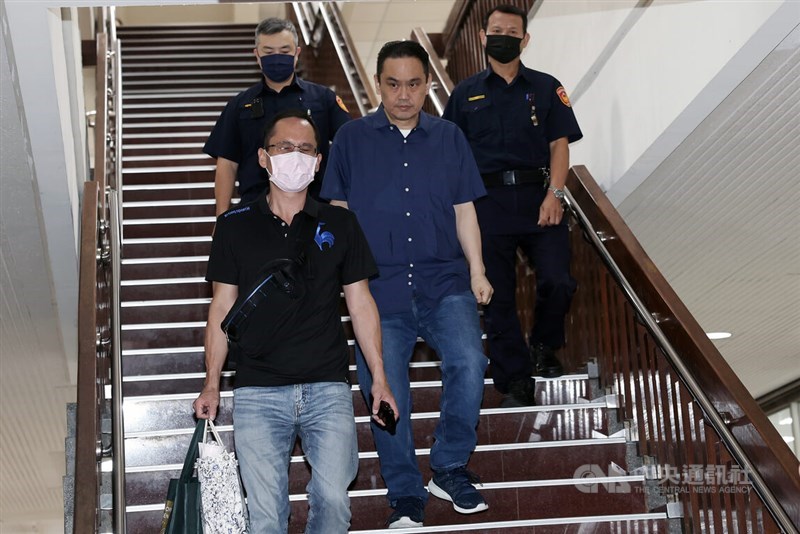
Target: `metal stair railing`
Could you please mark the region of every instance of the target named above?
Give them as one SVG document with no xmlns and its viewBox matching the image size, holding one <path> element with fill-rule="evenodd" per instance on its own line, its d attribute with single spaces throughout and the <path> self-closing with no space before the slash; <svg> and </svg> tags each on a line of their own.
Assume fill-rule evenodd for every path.
<svg viewBox="0 0 800 534">
<path fill-rule="evenodd" d="M 347 80 L 349 86 L 360 112 L 361 116 L 365 116 L 378 107 L 379 100 L 375 92 L 372 88 L 371 79 L 367 74 L 357 54 L 352 40 L 343 21 L 341 13 L 335 2 L 291 2 L 295 15 L 298 20 L 301 33 L 307 46 L 315 47 L 321 42 L 323 25 L 331 39 Z"/>
<path fill-rule="evenodd" d="M 664 496 L 676 504 L 687 531 L 697 532 L 720 527 L 726 532 L 797 532 L 800 521 L 800 477 L 798 462 L 769 420 L 649 258 L 584 166 L 572 167 L 567 182 L 567 207 L 580 231 L 572 231 L 573 272 L 580 284 L 568 319 L 566 357 L 568 367 L 582 365 L 587 354 L 595 354 L 599 362 L 601 384 L 620 397 L 620 410 L 627 423 L 631 440 L 637 442 L 646 462 L 645 470 Z"/>
<path fill-rule="evenodd" d="M 110 457 L 112 468 L 113 517 L 114 531 L 125 532 L 124 440 L 123 435 L 119 289 L 121 228 L 117 190 L 120 180 L 121 146 L 121 99 L 120 50 L 115 28 L 114 11 L 114 7 L 98 9 L 97 43 L 94 180 L 84 183 L 81 230 L 79 317 L 78 321 L 79 341 L 78 398 L 76 430 L 75 502 L 73 532 L 82 534 L 100 531 L 102 468 L 104 458 Z M 103 447 L 100 421 L 110 399 L 111 403 L 111 447 Z"/>
</svg>

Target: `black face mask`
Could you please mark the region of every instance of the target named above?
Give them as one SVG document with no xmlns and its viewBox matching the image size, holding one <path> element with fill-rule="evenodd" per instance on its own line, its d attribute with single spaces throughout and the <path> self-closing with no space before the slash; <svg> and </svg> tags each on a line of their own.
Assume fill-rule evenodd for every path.
<svg viewBox="0 0 800 534">
<path fill-rule="evenodd" d="M 485 49 L 487 54 L 492 58 L 503 64 L 507 64 L 520 56 L 521 52 L 520 46 L 522 38 L 506 35 L 487 35 Z"/>
</svg>

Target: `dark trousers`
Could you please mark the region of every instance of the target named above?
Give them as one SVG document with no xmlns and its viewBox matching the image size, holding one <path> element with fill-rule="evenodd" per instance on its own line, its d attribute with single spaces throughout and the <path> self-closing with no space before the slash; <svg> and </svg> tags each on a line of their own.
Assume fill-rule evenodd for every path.
<svg viewBox="0 0 800 534">
<path fill-rule="evenodd" d="M 490 305 L 484 307 L 484 320 L 491 363 L 491 374 L 497 389 L 505 394 L 510 381 L 530 376 L 532 372 L 528 348 L 523 337 L 516 307 L 516 275 L 517 247 L 521 249 L 536 273 L 536 289 L 534 326 L 531 335 L 531 342 L 540 342 L 555 349 L 562 347 L 565 341 L 564 321 L 577 285 L 569 273 L 570 256 L 568 228 L 565 221 L 559 226 L 532 229 L 530 225 L 526 225 L 529 232 L 502 234 L 485 232 L 496 226 L 481 218 L 479 209 L 479 219 L 481 224 L 483 256 L 487 277 L 495 290 Z"/>
</svg>

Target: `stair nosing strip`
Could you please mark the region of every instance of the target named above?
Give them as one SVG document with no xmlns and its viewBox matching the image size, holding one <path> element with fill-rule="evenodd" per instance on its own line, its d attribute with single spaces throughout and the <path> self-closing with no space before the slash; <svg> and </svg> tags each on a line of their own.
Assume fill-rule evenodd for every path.
<svg viewBox="0 0 800 534">
<path fill-rule="evenodd" d="M 158 244 L 183 243 L 188 243 L 211 242 L 211 236 L 186 236 L 184 237 L 171 237 L 149 238 L 123 238 L 122 243 L 124 245 Z"/>
<path fill-rule="evenodd" d="M 219 117 L 221 110 L 208 110 L 201 112 L 194 113 L 190 112 L 163 112 L 141 113 L 125 113 L 124 118 L 126 122 L 124 126 L 131 126 L 131 122 L 136 122 L 137 120 L 154 118 L 173 117 Z"/>
<path fill-rule="evenodd" d="M 140 308 L 166 306 L 186 306 L 206 304 L 210 304 L 212 298 L 193 298 L 191 299 L 177 299 L 155 300 L 140 300 L 124 301 L 120 303 L 121 308 Z"/>
<path fill-rule="evenodd" d="M 205 189 L 214 187 L 214 182 L 189 182 L 183 183 L 179 182 L 177 183 L 165 183 L 143 184 L 135 184 L 123 185 L 122 188 L 123 192 L 136 191 L 165 190 L 180 189 Z"/>
<path fill-rule="evenodd" d="M 167 78 L 160 80 L 141 80 L 135 81 L 129 80 L 125 81 L 126 90 L 130 88 L 140 88 L 150 86 L 158 86 L 166 84 L 173 86 L 187 84 L 198 85 L 204 83 L 208 83 L 208 81 L 201 78 L 190 78 L 186 79 L 176 78 Z M 253 75 L 247 76 L 235 76 L 227 77 L 219 82 L 231 87 L 239 87 L 239 83 L 243 81 L 246 83 L 250 82 L 255 83 L 259 79 Z"/>
<path fill-rule="evenodd" d="M 207 282 L 204 277 L 186 277 L 182 278 L 170 278 L 148 279 L 143 279 L 123 280 L 120 282 L 122 287 L 132 287 L 154 285 L 181 284 L 201 283 L 205 283 Z"/>
<path fill-rule="evenodd" d="M 167 98 L 178 98 L 183 101 L 187 95 L 195 98 L 207 98 L 222 97 L 227 98 L 224 103 L 239 92 L 235 91 L 225 90 L 211 91 L 207 91 L 203 92 L 192 92 L 188 95 L 185 91 L 179 92 L 166 91 L 162 94 L 154 93 L 146 94 L 138 93 L 126 95 L 123 95 L 123 108 L 126 104 L 126 100 L 156 99 Z"/>
<path fill-rule="evenodd" d="M 140 150 L 178 149 L 192 149 L 197 148 L 202 149 L 204 145 L 203 141 L 193 143 L 167 143 L 135 144 L 123 145 L 123 151 Z"/>
<path fill-rule="evenodd" d="M 197 216 L 193 217 L 163 218 L 128 218 L 123 221 L 123 226 L 161 225 L 198 224 L 209 223 L 213 223 L 216 221 L 216 217 L 212 216 Z"/>
<path fill-rule="evenodd" d="M 210 198 L 208 199 L 174 200 L 152 201 L 135 201 L 123 202 L 122 207 L 134 209 L 137 208 L 175 207 L 191 207 L 215 205 L 215 199 Z M 232 203 L 236 203 L 237 199 Z"/>
<path fill-rule="evenodd" d="M 126 52 L 130 51 L 131 53 L 147 51 L 148 52 L 155 52 L 163 50 L 187 50 L 187 53 L 192 53 L 197 44 L 193 47 L 191 42 L 184 45 L 176 45 L 131 47 L 123 48 L 122 51 L 122 58 L 124 62 Z M 215 50 L 240 50 L 243 55 L 245 53 L 242 45 L 215 45 Z"/>
<path fill-rule="evenodd" d="M 148 128 L 169 127 L 204 126 L 212 127 L 217 123 L 214 121 L 178 121 L 174 122 L 155 122 L 137 123 L 133 124 L 129 122 L 125 122 L 123 125 L 123 138 L 125 135 L 125 130 L 129 130 L 133 128 Z M 183 133 L 182 131 L 177 133 Z"/>
<path fill-rule="evenodd" d="M 122 171 L 123 175 L 138 174 L 148 174 L 155 173 L 160 174 L 184 172 L 194 172 L 213 171 L 216 169 L 216 165 L 196 165 L 192 166 L 175 166 L 153 167 L 147 167 L 125 168 Z"/>
<path fill-rule="evenodd" d="M 660 512 L 646 512 L 635 514 L 617 514 L 606 516 L 578 516 L 559 518 L 524 519 L 504 521 L 494 521 L 482 523 L 471 523 L 415 527 L 411 528 L 393 529 L 392 532 L 399 534 L 407 534 L 445 532 L 461 532 L 468 531 L 506 529 L 532 526 L 543 526 L 592 523 L 590 524 L 620 521 L 628 522 L 633 521 L 643 521 L 667 519 L 666 513 Z M 373 529 L 369 530 L 350 530 L 349 534 L 383 534 L 389 531 L 385 529 Z"/>
<path fill-rule="evenodd" d="M 122 265 L 144 265 L 166 263 L 181 263 L 204 262 L 208 261 L 209 255 L 203 256 L 190 256 L 170 257 L 148 258 L 130 258 L 122 259 Z"/>
<path fill-rule="evenodd" d="M 131 78 L 145 77 L 162 78 L 173 76 L 199 76 L 203 77 L 210 76 L 218 76 L 222 74 L 233 77 L 240 75 L 252 76 L 257 78 L 258 74 L 253 65 L 248 65 L 247 69 L 235 69 L 222 71 L 213 69 L 205 70 L 169 71 L 126 72 L 123 76 L 123 81 L 126 85 L 132 83 Z M 168 63 L 159 66 L 171 66 Z"/>
<path fill-rule="evenodd" d="M 158 348 L 136 349 L 122 349 L 122 356 L 140 356 L 162 354 L 182 354 L 198 352 L 204 352 L 204 346 L 191 346 L 187 347 L 178 347 Z"/>
</svg>

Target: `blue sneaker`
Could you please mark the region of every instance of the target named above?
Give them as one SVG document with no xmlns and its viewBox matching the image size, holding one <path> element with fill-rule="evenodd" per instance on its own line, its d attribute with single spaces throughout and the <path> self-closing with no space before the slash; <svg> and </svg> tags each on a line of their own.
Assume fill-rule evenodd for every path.
<svg viewBox="0 0 800 534">
<path fill-rule="evenodd" d="M 394 529 L 414 527 L 419 527 L 423 526 L 424 514 L 424 503 L 422 499 L 414 497 L 404 497 L 396 500 L 393 507 L 394 511 L 387 521 L 387 525 L 389 529 Z"/>
<path fill-rule="evenodd" d="M 470 514 L 480 512 L 488 509 L 488 505 L 472 483 L 480 483 L 477 476 L 463 466 L 449 471 L 435 471 L 431 480 L 428 485 L 429 492 L 436 497 L 452 502 L 455 510 L 463 514 Z"/>
</svg>

